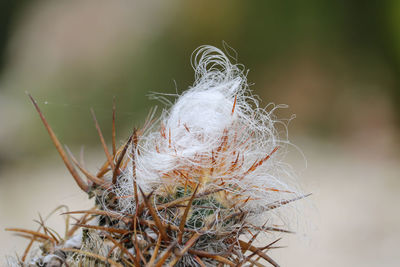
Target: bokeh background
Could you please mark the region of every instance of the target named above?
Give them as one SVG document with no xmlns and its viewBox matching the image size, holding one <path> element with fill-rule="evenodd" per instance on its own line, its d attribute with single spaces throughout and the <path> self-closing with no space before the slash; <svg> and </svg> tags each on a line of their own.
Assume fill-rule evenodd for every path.
<svg viewBox="0 0 400 267">
<path fill-rule="evenodd" d="M 223 48 L 223 40 L 237 52 L 237 59 L 249 69 L 248 79 L 265 106 L 269 102 L 289 104 L 289 108 L 278 112 L 279 117 L 288 118 L 294 113 L 298 117 L 289 124 L 289 138 L 300 147 L 306 158 L 294 150 L 288 159 L 297 171 L 305 191 L 313 193 L 311 212 L 305 213 L 310 226 L 297 235 L 285 237 L 280 243 L 289 248 L 274 251 L 273 256 L 284 266 L 399 266 L 400 216 L 400 134 L 400 0 L 369 1 L 351 0 L 321 1 L 317 0 L 269 1 L 37 1 L 0 1 L 0 264 L 4 259 L 4 255 L 22 252 L 27 242 L 2 230 L 11 226 L 35 229 L 39 213 L 44 216 L 61 203 L 76 209 L 90 207 L 91 202 L 82 194 L 67 173 L 25 92 L 29 92 L 35 97 L 60 140 L 77 154 L 84 145 L 87 164 L 94 172 L 104 160 L 89 109 L 94 108 L 106 138 L 110 142 L 112 97 L 116 96 L 118 140 L 121 144 L 134 126 L 140 126 L 151 106 L 161 104 L 148 98 L 149 92 L 181 93 L 194 81 L 190 61 L 191 52 L 200 45 L 208 44 Z M 62 219 L 54 215 L 48 224 L 61 229 Z"/>
</svg>

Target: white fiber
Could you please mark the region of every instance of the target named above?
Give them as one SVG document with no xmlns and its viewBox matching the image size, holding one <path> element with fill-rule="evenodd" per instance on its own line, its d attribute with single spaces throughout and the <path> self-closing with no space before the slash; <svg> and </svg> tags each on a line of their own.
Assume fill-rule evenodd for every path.
<svg viewBox="0 0 400 267">
<path fill-rule="evenodd" d="M 168 109 L 163 110 L 160 120 L 141 136 L 135 154 L 135 175 L 132 170 L 132 162 L 120 178 L 114 192 L 120 199 L 119 205 L 122 211 L 132 211 L 134 207 L 132 179 L 136 179 L 137 183 L 144 191 L 149 192 L 160 187 L 161 185 L 183 183 L 184 179 L 202 183 L 199 191 L 204 191 L 208 188 L 225 188 L 231 195 L 222 200 L 228 207 L 233 195 L 238 195 L 240 199 L 250 198 L 244 205 L 243 209 L 248 210 L 250 214 L 248 220 L 252 220 L 252 215 L 256 215 L 260 225 L 266 221 L 260 221 L 260 215 L 268 208 L 268 204 L 298 196 L 296 184 L 291 182 L 293 175 L 290 167 L 281 160 L 288 142 L 285 123 L 276 119 L 274 110 L 286 106 L 269 105 L 265 108 L 261 108 L 256 97 L 252 95 L 242 66 L 231 63 L 226 55 L 219 49 L 211 46 L 201 46 L 193 53 L 192 64 L 195 74 L 195 80 L 193 86 L 177 97 L 175 103 Z M 279 218 L 285 218 L 289 214 L 280 214 Z"/>
<path fill-rule="evenodd" d="M 82 244 L 82 228 L 78 229 L 76 233 L 64 243 L 63 247 L 66 248 L 80 248 Z"/>
</svg>

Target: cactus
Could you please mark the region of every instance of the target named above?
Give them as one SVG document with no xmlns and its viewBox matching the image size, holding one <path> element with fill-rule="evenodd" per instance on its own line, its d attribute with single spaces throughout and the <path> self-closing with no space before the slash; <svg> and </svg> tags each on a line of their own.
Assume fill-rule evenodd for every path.
<svg viewBox="0 0 400 267">
<path fill-rule="evenodd" d="M 29 96 L 67 168 L 80 188 L 95 200 L 95 205 L 91 210 L 65 211 L 67 230 L 65 236 L 61 237 L 45 225 L 42 219 L 38 231 L 15 228 L 7 229 L 31 240 L 21 258 L 9 260 L 11 266 L 255 266 L 279 265 L 267 254 L 272 249 L 277 248 L 273 233 L 291 233 L 287 229 L 276 226 L 277 219 L 284 218 L 286 214 L 278 213 L 281 207 L 307 196 L 299 193 L 296 183 L 288 183 L 290 171 L 282 164 L 277 155 L 280 147 L 289 144 L 288 140 L 280 138 L 275 125 L 282 124 L 272 113 L 279 105 L 268 109 L 261 109 L 248 87 L 242 65 L 232 63 L 222 51 L 214 47 L 202 46 L 194 54 L 192 62 L 196 78 L 193 86 L 181 95 L 169 109 L 165 109 L 157 120 L 153 109 L 141 130 L 135 129 L 122 147 L 116 148 L 115 119 L 116 110 L 114 101 L 112 127 L 112 152 L 108 148 L 93 110 L 92 114 L 106 155 L 106 161 L 96 175 L 92 174 L 79 163 L 68 149 L 64 149 L 49 125 L 35 100 Z M 33 257 L 27 258 L 33 243 L 41 243 L 41 253 Z M 69 225 L 70 217 L 81 216 L 73 226 Z"/>
</svg>

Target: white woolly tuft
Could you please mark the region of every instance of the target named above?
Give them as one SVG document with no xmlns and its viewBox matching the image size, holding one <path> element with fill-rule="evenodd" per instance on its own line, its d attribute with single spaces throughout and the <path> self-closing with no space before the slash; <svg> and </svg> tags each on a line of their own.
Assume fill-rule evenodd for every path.
<svg viewBox="0 0 400 267">
<path fill-rule="evenodd" d="M 210 46 L 201 46 L 193 53 L 192 64 L 195 74 L 195 81 L 192 87 L 179 96 L 171 108 L 163 110 L 159 123 L 140 137 L 135 156 L 136 174 L 134 175 L 131 166 L 124 172 L 113 192 L 120 197 L 120 210 L 132 212 L 134 207 L 132 180 L 136 177 L 137 184 L 145 191 L 149 192 L 163 184 L 172 184 L 176 181 L 172 174 L 176 171 L 187 173 L 192 178 L 205 184 L 202 189 L 222 187 L 222 179 L 231 186 L 233 194 L 237 194 L 245 198 L 249 197 L 251 201 L 246 202 L 245 209 L 258 216 L 264 211 L 268 204 L 275 202 L 293 198 L 299 195 L 295 183 L 291 182 L 293 177 L 291 168 L 279 158 L 283 153 L 288 142 L 285 124 L 274 117 L 274 111 L 282 106 L 269 105 L 264 109 L 259 107 L 259 103 L 256 97 L 252 95 L 246 80 L 246 74 L 241 65 L 231 63 L 227 56 L 220 49 Z M 284 217 L 288 214 L 280 214 L 280 218 Z M 284 132 L 277 132 L 280 127 Z"/>
<path fill-rule="evenodd" d="M 80 248 L 82 245 L 82 238 L 83 234 L 82 233 L 82 229 L 80 228 L 72 237 L 65 241 L 65 243 L 63 245 L 64 248 Z"/>
</svg>

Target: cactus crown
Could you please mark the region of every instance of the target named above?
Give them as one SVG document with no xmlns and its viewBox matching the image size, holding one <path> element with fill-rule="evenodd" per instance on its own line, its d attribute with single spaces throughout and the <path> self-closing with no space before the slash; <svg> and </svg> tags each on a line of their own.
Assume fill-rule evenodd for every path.
<svg viewBox="0 0 400 267">
<path fill-rule="evenodd" d="M 93 116 L 107 159 L 96 175 L 90 173 L 68 150 L 63 148 L 34 100 L 30 97 L 65 164 L 80 188 L 95 199 L 95 207 L 89 210 L 63 212 L 67 220 L 76 215 L 82 215 L 72 227 L 68 223 L 65 236 L 61 237 L 45 226 L 43 220 L 38 231 L 15 228 L 8 229 L 30 239 L 30 244 L 21 258 L 10 261 L 10 265 L 21 266 L 29 264 L 42 266 L 238 266 L 278 264 L 266 254 L 275 247 L 277 240 L 271 239 L 271 232 L 283 233 L 289 231 L 277 225 L 281 219 L 287 217 L 287 212 L 280 212 L 281 207 L 306 196 L 300 194 L 295 183 L 290 183 L 290 170 L 279 159 L 279 148 L 289 144 L 288 140 L 279 136 L 277 125 L 285 125 L 272 114 L 278 106 L 271 106 L 267 109 L 260 108 L 257 99 L 250 93 L 243 68 L 240 64 L 232 64 L 227 56 L 219 49 L 209 46 L 202 46 L 193 53 L 192 63 L 195 73 L 195 84 L 181 95 L 169 109 L 164 109 L 159 119 L 154 119 L 155 112 L 151 112 L 142 129 L 135 129 L 124 145 L 117 149 L 115 139 L 115 103 L 113 107 L 112 136 L 112 152 L 108 149 L 93 111 Z M 28 260 L 28 253 L 33 242 L 41 242 L 41 254 Z M 260 246 L 255 245 L 268 238 L 272 240 Z M 83 180 L 77 169 L 87 178 Z"/>
</svg>

